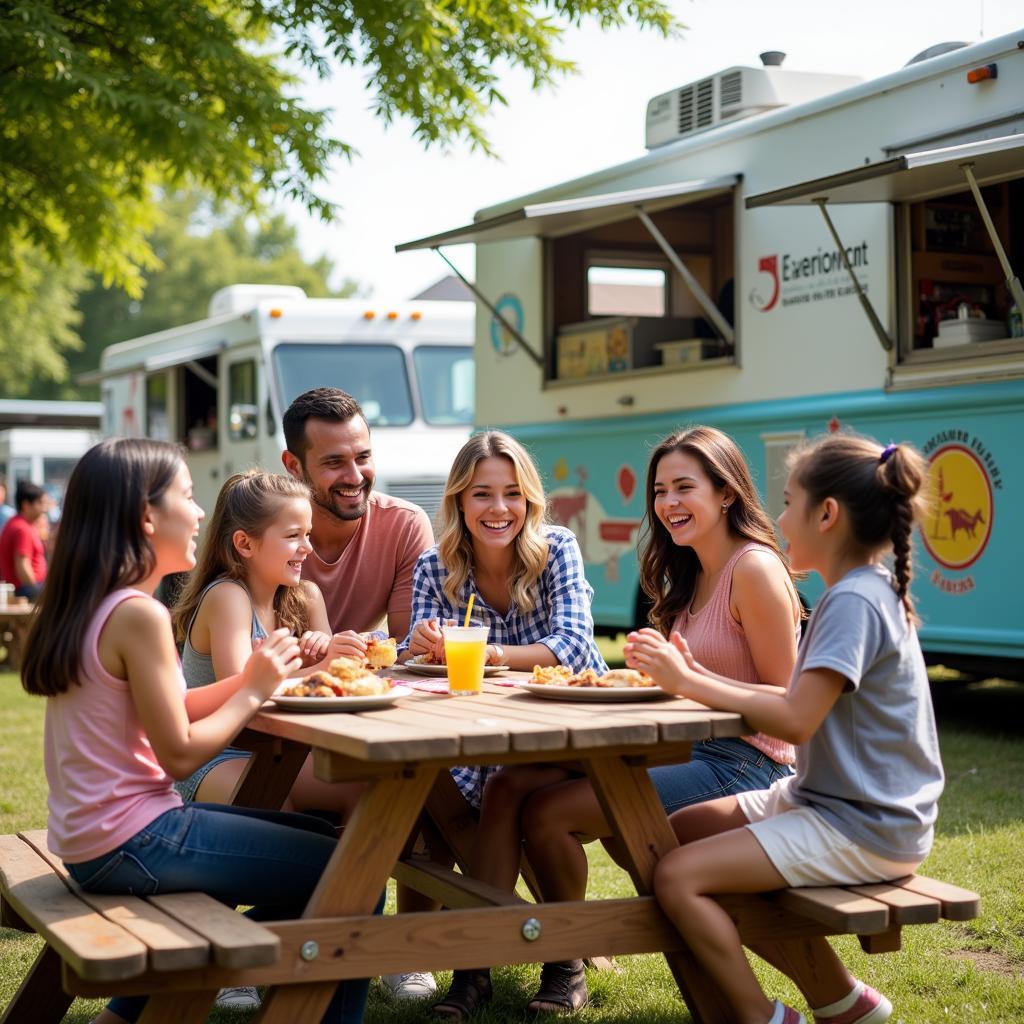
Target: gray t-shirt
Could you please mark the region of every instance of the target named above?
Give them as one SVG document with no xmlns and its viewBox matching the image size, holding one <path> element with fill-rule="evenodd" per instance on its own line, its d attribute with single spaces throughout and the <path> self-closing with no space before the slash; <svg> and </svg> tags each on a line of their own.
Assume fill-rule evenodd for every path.
<svg viewBox="0 0 1024 1024">
<path fill-rule="evenodd" d="M 848 683 L 818 731 L 798 749 L 794 796 L 810 805 L 846 837 L 882 857 L 905 861 L 921 859 L 929 852 L 944 778 L 924 661 L 916 633 L 892 587 L 891 575 L 883 566 L 873 565 L 854 569 L 823 595 L 809 622 L 794 669 L 794 680 L 804 671 L 825 668 L 844 675 Z"/>
</svg>

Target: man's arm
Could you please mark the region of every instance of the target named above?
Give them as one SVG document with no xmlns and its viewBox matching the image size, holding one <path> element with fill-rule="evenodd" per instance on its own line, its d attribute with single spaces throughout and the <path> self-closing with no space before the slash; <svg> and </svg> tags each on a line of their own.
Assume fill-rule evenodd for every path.
<svg viewBox="0 0 1024 1024">
<path fill-rule="evenodd" d="M 14 553 L 14 566 L 18 584 L 22 586 L 37 584 L 32 567 L 30 556 L 18 553 Z"/>
<path fill-rule="evenodd" d="M 408 636 L 411 623 L 413 587 L 413 573 L 419 556 L 433 546 L 434 540 L 430 522 L 425 512 L 418 510 L 418 514 L 411 518 L 396 555 L 396 571 L 387 613 L 389 635 L 402 640 Z"/>
</svg>

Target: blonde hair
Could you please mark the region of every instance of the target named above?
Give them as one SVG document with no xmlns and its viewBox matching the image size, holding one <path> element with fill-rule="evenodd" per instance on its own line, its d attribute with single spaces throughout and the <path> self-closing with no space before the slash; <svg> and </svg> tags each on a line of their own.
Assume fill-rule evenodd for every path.
<svg viewBox="0 0 1024 1024">
<path fill-rule="evenodd" d="M 457 606 L 470 573 L 474 558 L 471 538 L 459 506 L 459 499 L 469 487 L 478 463 L 486 458 L 499 457 L 508 459 L 512 464 L 517 482 L 527 503 L 525 522 L 514 542 L 514 562 L 508 585 L 512 599 L 521 612 L 531 611 L 536 603 L 538 582 L 547 563 L 549 545 L 544 532 L 546 517 L 546 501 L 540 476 L 530 455 L 520 443 L 505 433 L 492 431 L 475 435 L 469 439 L 456 456 L 448 477 L 439 513 L 439 555 L 448 573 L 442 588 L 452 604 Z"/>
<path fill-rule="evenodd" d="M 249 566 L 234 546 L 233 535 L 239 529 L 254 538 L 260 538 L 275 519 L 286 500 L 310 499 L 309 487 L 289 476 L 251 470 L 229 477 L 220 491 L 212 514 L 207 523 L 197 563 L 173 608 L 172 617 L 178 642 L 184 642 L 190 624 L 208 585 L 218 579 L 227 578 L 245 584 Z M 274 607 L 277 623 L 299 635 L 309 628 L 308 598 L 302 587 L 280 585 L 274 595 Z"/>
<path fill-rule="evenodd" d="M 795 480 L 806 492 L 812 504 L 818 504 L 830 496 L 843 506 L 849 521 L 852 541 L 862 549 L 873 553 L 891 545 L 894 556 L 894 587 L 911 623 L 919 622 L 909 590 L 912 577 L 912 533 L 915 521 L 923 519 L 927 511 L 927 498 L 923 492 L 929 470 L 923 456 L 908 443 L 892 444 L 885 447 L 873 439 L 850 433 L 839 433 L 824 436 L 797 449 L 789 457 L 789 468 Z"/>
</svg>

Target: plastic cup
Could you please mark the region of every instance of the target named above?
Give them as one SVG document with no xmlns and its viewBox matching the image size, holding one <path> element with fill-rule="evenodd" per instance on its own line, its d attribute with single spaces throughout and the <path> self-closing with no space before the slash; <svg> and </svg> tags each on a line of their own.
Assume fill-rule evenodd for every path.
<svg viewBox="0 0 1024 1024">
<path fill-rule="evenodd" d="M 14 603 L 14 593 L 15 587 L 9 583 L 0 583 L 0 607 L 4 607 Z"/>
<path fill-rule="evenodd" d="M 489 631 L 487 626 L 472 623 L 470 626 L 446 625 L 443 628 L 445 655 L 448 670 L 449 692 L 453 695 L 475 695 L 481 693 Z"/>
</svg>

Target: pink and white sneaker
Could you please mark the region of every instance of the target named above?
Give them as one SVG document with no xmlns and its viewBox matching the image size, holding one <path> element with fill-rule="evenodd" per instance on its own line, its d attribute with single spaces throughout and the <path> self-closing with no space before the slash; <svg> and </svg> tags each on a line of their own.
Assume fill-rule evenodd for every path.
<svg viewBox="0 0 1024 1024">
<path fill-rule="evenodd" d="M 826 1007 L 816 1011 L 814 1017 L 816 1024 L 883 1024 L 888 1021 L 892 1013 L 892 1005 L 885 996 L 869 986 L 860 983 L 860 993 L 849 1007 L 833 1013 L 821 1011 L 829 1011 L 832 1007 Z"/>
</svg>

